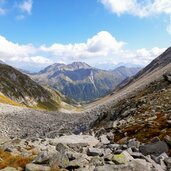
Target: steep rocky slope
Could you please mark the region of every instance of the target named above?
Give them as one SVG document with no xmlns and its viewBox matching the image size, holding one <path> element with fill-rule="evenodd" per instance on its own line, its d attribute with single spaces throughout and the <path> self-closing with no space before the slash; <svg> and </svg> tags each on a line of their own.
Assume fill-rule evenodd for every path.
<svg viewBox="0 0 171 171">
<path fill-rule="evenodd" d="M 102 120 L 102 122 L 95 122 L 101 127 L 102 124 L 113 127 L 108 123 L 114 123 L 109 121 L 115 120 L 114 127 L 113 131 L 115 132 L 115 142 L 124 138 L 128 139 L 135 138 L 142 142 L 147 142 L 155 136 L 159 136 L 162 140 L 167 135 L 171 136 L 170 123 L 171 101 L 171 81 L 170 77 L 171 73 L 171 48 L 169 48 L 161 55 L 150 63 L 148 66 L 143 69 L 127 83 L 120 89 L 115 91 L 111 95 L 106 97 L 100 101 L 91 106 L 99 104 L 101 108 L 103 105 L 104 111 L 103 118 L 106 117 L 106 120 Z"/>
<path fill-rule="evenodd" d="M 27 75 L 23 74 L 17 70 L 10 66 L 4 64 L 0 64 L 0 72 L 1 70 L 0 79 L 0 102 L 4 102 L 4 103 L 20 105 L 22 104 L 27 106 L 41 108 L 39 109 L 44 109 L 57 110 L 60 106 L 63 100 L 66 101 L 65 97 L 60 96 L 60 94 L 54 91 L 46 89 L 39 85 L 35 82 L 30 79 Z"/>
<path fill-rule="evenodd" d="M 121 67 L 112 71 L 107 71 L 94 68 L 85 63 L 79 62 L 75 62 L 73 63 L 68 65 L 60 64 L 54 64 L 48 67 L 36 74 L 31 75 L 32 78 L 37 82 L 44 85 L 48 85 L 58 90 L 63 94 L 73 99 L 80 101 L 91 101 L 96 99 L 107 94 L 107 93 L 111 91 L 120 83 L 126 78 L 133 75 L 139 71 L 139 69 L 137 68 L 131 68 Z"/>
</svg>

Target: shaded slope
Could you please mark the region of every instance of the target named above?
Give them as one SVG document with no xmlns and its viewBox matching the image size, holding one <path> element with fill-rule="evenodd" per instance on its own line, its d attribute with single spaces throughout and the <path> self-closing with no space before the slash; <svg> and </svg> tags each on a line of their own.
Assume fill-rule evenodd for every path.
<svg viewBox="0 0 171 171">
<path fill-rule="evenodd" d="M 2 64 L 0 64 L 0 72 L 1 70 L 0 79 L 0 92 L 5 96 L 18 103 L 19 104 L 23 104 L 31 107 L 35 107 L 43 109 L 57 110 L 60 106 L 62 99 L 57 92 L 53 92 L 53 94 L 32 80 L 27 76 L 10 66 Z"/>
</svg>

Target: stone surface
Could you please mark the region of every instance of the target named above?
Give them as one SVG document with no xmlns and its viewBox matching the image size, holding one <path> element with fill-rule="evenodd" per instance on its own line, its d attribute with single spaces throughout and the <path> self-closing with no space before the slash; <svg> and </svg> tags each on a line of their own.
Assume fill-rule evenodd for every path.
<svg viewBox="0 0 171 171">
<path fill-rule="evenodd" d="M 53 167 L 59 167 L 57 166 L 64 168 L 68 167 L 69 163 L 69 159 L 67 155 L 59 153 L 60 152 L 56 152 L 51 158 L 49 162 L 50 166 Z"/>
<path fill-rule="evenodd" d="M 3 169 L 0 170 L 3 171 L 16 171 L 18 170 L 12 167 L 7 167 Z"/>
<path fill-rule="evenodd" d="M 139 148 L 141 153 L 144 155 L 153 155 L 158 156 L 163 153 L 165 153 L 163 152 L 167 153 L 169 149 L 167 145 L 164 141 L 157 141 L 159 142 L 144 145 Z"/>
<path fill-rule="evenodd" d="M 128 162 L 128 161 L 126 157 L 122 152 L 121 154 L 117 154 L 112 157 L 112 161 L 116 164 L 127 164 Z"/>
<path fill-rule="evenodd" d="M 33 161 L 33 163 L 38 164 L 47 164 L 49 161 L 50 156 L 49 155 L 47 151 L 44 151 L 40 153 Z"/>
<path fill-rule="evenodd" d="M 52 142 L 54 145 L 60 143 L 65 144 L 69 144 L 67 145 L 71 144 L 73 145 L 74 144 L 78 144 L 82 143 L 86 144 L 85 143 L 92 147 L 98 144 L 99 142 L 95 137 L 88 135 L 71 135 L 67 136 L 62 136 L 58 138 L 56 138 L 53 140 L 52 141 Z"/>
<path fill-rule="evenodd" d="M 31 164 L 27 164 L 25 170 L 26 171 L 49 171 L 52 169 L 50 167 L 42 165 L 33 164 L 29 163 Z"/>
<path fill-rule="evenodd" d="M 101 149 L 95 148 L 88 148 L 87 153 L 88 156 L 99 156 L 103 154 L 101 153 L 103 153 Z"/>
<path fill-rule="evenodd" d="M 105 145 L 110 144 L 110 142 L 107 137 L 106 135 L 101 135 L 100 138 L 99 138 L 101 143 Z"/>
</svg>

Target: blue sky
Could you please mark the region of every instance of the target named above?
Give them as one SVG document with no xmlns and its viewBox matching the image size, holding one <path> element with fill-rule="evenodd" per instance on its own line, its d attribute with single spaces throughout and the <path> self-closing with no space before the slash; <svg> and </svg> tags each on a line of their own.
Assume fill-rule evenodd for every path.
<svg viewBox="0 0 171 171">
<path fill-rule="evenodd" d="M 115 65 L 121 62 L 145 65 L 171 45 L 171 26 L 170 22 L 171 10 L 171 0 L 143 0 L 139 1 L 133 0 L 52 0 L 0 0 L 0 59 L 12 65 L 26 69 L 38 70 L 46 66 L 55 62 L 60 62 L 69 63 L 75 61 L 83 61 L 88 63 L 91 65 L 111 64 Z"/>
</svg>

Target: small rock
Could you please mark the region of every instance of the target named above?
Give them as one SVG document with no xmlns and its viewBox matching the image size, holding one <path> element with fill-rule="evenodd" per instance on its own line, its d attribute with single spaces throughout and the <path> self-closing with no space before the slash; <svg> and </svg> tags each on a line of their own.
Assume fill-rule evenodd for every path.
<svg viewBox="0 0 171 171">
<path fill-rule="evenodd" d="M 49 155 L 47 151 L 44 151 L 40 153 L 33 161 L 33 163 L 38 164 L 47 164 L 49 161 Z"/>
<path fill-rule="evenodd" d="M 106 135 L 101 135 L 99 139 L 101 140 L 99 141 L 105 145 L 110 144 L 110 141 L 108 139 Z"/>
<path fill-rule="evenodd" d="M 112 157 L 112 161 L 116 164 L 127 164 L 128 162 L 128 161 L 126 157 L 122 152 L 121 154 L 117 154 Z"/>
<path fill-rule="evenodd" d="M 112 142 L 114 139 L 114 134 L 112 132 L 108 132 L 110 133 L 107 133 L 107 138 Z"/>
<path fill-rule="evenodd" d="M 124 151 L 121 153 L 125 155 L 123 156 L 125 156 L 127 161 L 130 161 L 134 159 L 127 151 Z"/>
<path fill-rule="evenodd" d="M 88 156 L 99 156 L 103 154 L 102 150 L 101 149 L 93 148 L 88 148 L 87 153 Z"/>
<path fill-rule="evenodd" d="M 50 171 L 51 169 L 51 168 L 47 166 L 42 165 L 30 164 L 32 163 L 28 164 L 27 163 L 25 170 L 26 171 Z"/>
<path fill-rule="evenodd" d="M 67 153 L 65 152 L 69 150 L 68 146 L 65 145 L 61 143 L 58 143 L 56 146 L 56 150 L 62 154 L 63 154 Z"/>
<path fill-rule="evenodd" d="M 171 169 L 171 157 L 167 158 L 163 161 L 166 163 L 168 170 Z"/>
<path fill-rule="evenodd" d="M 168 156 L 166 153 L 162 153 L 159 157 L 158 155 L 157 157 L 152 155 L 151 157 L 156 163 L 161 164 L 160 161 L 165 159 L 169 157 Z"/>
<path fill-rule="evenodd" d="M 171 137 L 168 135 L 167 134 L 164 138 L 165 142 L 170 146 L 171 146 Z"/>
<path fill-rule="evenodd" d="M 61 154 L 61 153 L 57 151 L 51 158 L 49 162 L 51 167 L 55 168 L 59 166 L 59 167 L 66 168 L 69 164 L 69 159 L 67 155 L 65 154 Z"/>
<path fill-rule="evenodd" d="M 100 166 L 96 167 L 93 171 L 133 171 L 132 167 L 128 165 L 118 165 L 106 164 L 108 165 Z"/>
<path fill-rule="evenodd" d="M 7 167 L 3 169 L 0 170 L 3 171 L 16 171 L 18 170 L 12 167 Z"/>
<path fill-rule="evenodd" d="M 155 137 L 151 139 L 151 143 L 156 143 L 160 141 L 160 138 L 159 137 Z"/>
<path fill-rule="evenodd" d="M 134 159 L 133 161 L 132 159 L 130 166 L 131 164 L 132 168 L 136 169 L 136 171 L 152 171 L 153 169 L 152 168 L 152 164 L 147 162 L 146 160 L 142 159 Z"/>
<path fill-rule="evenodd" d="M 135 140 L 137 139 L 131 139 L 130 141 L 129 139 L 127 146 L 129 147 L 127 148 L 134 147 L 139 148 L 140 144 L 140 142 L 138 141 Z"/>
</svg>

